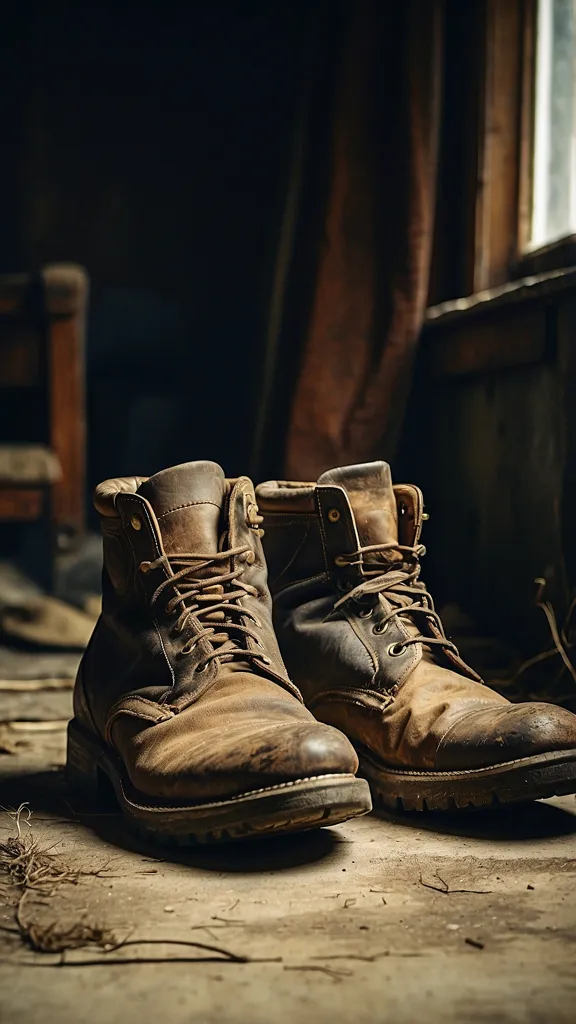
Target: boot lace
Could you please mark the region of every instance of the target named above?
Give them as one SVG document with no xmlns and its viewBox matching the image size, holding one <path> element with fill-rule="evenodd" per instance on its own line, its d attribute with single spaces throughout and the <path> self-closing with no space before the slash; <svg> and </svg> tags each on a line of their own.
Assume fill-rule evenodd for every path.
<svg viewBox="0 0 576 1024">
<path fill-rule="evenodd" d="M 169 615 L 180 609 L 173 633 L 179 636 L 195 617 L 201 626 L 184 644 L 180 651 L 181 655 L 191 655 L 202 640 L 209 640 L 214 648 L 196 668 L 196 672 L 203 672 L 214 659 L 227 663 L 237 658 L 244 660 L 258 660 L 266 665 L 271 664 L 270 659 L 262 652 L 248 649 L 246 641 L 249 636 L 262 648 L 261 641 L 255 631 L 234 618 L 244 618 L 252 621 L 256 627 L 262 626 L 255 615 L 238 602 L 247 595 L 258 596 L 258 590 L 240 579 L 246 569 L 242 566 L 228 571 L 217 571 L 221 565 L 226 570 L 226 563 L 239 556 L 249 557 L 254 554 L 247 545 L 218 552 L 209 556 L 194 552 L 174 555 L 169 558 L 164 555 L 152 562 L 141 564 L 143 572 L 162 566 L 173 574 L 156 588 L 151 600 L 154 607 L 167 589 L 172 588 L 176 591 L 165 605 L 165 612 Z M 217 575 L 201 576 L 197 574 L 213 566 Z"/>
<path fill-rule="evenodd" d="M 366 598 L 375 597 L 382 603 L 385 599 L 391 607 L 374 628 L 375 633 L 384 633 L 389 622 L 397 616 L 407 616 L 417 624 L 419 618 L 429 622 L 438 636 L 431 636 L 420 632 L 392 646 L 390 653 L 398 656 L 411 645 L 420 643 L 430 646 L 438 646 L 459 656 L 457 648 L 445 635 L 443 625 L 434 607 L 433 599 L 419 579 L 421 570 L 420 559 L 427 551 L 423 545 L 408 546 L 392 542 L 359 547 L 356 551 L 339 556 L 335 562 L 340 566 L 361 565 L 366 579 L 357 586 L 350 589 L 335 603 L 334 610 L 352 600 L 365 605 L 360 614 L 363 618 L 373 614 L 377 602 L 366 605 Z M 401 562 L 378 563 L 365 556 L 398 551 L 402 556 Z"/>
</svg>

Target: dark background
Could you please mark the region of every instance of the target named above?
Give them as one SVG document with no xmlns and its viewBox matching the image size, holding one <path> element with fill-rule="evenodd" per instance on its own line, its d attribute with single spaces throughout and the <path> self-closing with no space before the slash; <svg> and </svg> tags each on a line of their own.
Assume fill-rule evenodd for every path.
<svg viewBox="0 0 576 1024">
<path fill-rule="evenodd" d="M 330 133 L 331 82 L 341 43 L 342 15 L 339 5 L 294 6 L 283 2 L 266 4 L 152 5 L 145 8 L 82 7 L 45 11 L 31 7 L 3 15 L 0 77 L 4 124 L 0 182 L 4 198 L 0 236 L 0 272 L 34 271 L 50 260 L 84 264 L 92 280 L 88 337 L 89 487 L 112 474 L 148 474 L 178 461 L 208 457 L 222 462 L 228 475 L 258 471 L 262 453 L 253 452 L 263 390 L 271 295 L 288 189 L 295 172 L 301 176 L 298 223 L 292 240 L 291 271 L 281 359 L 275 365 L 275 397 L 265 415 L 264 461 L 278 469 L 282 458 L 283 436 L 321 220 Z"/>
</svg>

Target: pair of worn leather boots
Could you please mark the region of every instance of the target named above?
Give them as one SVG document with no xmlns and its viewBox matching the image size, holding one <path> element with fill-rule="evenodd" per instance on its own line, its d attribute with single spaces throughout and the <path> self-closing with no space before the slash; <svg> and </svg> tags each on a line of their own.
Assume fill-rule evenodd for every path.
<svg viewBox="0 0 576 1024">
<path fill-rule="evenodd" d="M 226 479 L 219 465 L 194 461 L 145 478 L 109 480 L 97 488 L 95 502 L 101 517 L 104 545 L 103 610 L 80 666 L 69 733 L 67 772 L 70 785 L 93 797 L 108 779 L 129 822 L 159 840 L 186 843 L 242 838 L 333 824 L 370 810 L 371 802 L 411 810 L 449 809 L 512 803 L 576 791 L 576 715 L 543 703 L 513 704 L 486 687 L 449 640 L 420 577 L 423 496 L 416 486 L 393 486 L 389 468 L 383 461 L 324 472 L 316 484 L 269 482 L 255 490 L 249 478 Z"/>
</svg>

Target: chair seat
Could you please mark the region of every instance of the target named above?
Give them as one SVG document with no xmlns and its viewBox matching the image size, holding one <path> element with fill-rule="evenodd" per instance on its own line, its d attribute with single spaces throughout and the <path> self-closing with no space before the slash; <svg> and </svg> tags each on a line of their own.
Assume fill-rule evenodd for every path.
<svg viewBox="0 0 576 1024">
<path fill-rule="evenodd" d="M 48 486 L 62 479 L 62 470 L 58 457 L 48 446 L 40 444 L 23 444 L 0 445 L 0 487 L 13 486 L 34 486 L 41 487 Z"/>
</svg>

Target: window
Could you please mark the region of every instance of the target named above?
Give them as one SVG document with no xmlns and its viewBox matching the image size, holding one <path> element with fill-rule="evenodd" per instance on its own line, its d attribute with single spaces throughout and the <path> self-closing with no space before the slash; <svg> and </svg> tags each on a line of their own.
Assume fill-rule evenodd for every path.
<svg viewBox="0 0 576 1024">
<path fill-rule="evenodd" d="M 536 249 L 564 238 L 576 232 L 576 0 L 538 0 L 535 55 L 534 125 L 532 181 L 532 208 L 528 249 Z"/>
<path fill-rule="evenodd" d="M 434 303 L 491 289 L 534 275 L 544 275 L 576 266 L 576 0 L 457 0 L 447 5 L 447 84 L 444 103 L 444 153 L 443 200 L 437 225 L 438 251 L 435 267 Z"/>
</svg>

